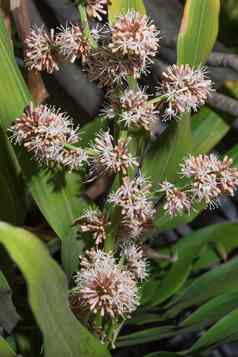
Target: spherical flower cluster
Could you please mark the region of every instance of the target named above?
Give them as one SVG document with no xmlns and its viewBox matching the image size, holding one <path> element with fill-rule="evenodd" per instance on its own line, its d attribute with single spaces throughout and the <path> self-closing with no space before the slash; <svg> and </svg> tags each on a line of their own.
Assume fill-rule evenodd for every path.
<svg viewBox="0 0 238 357">
<path fill-rule="evenodd" d="M 93 249 L 85 254 L 88 254 L 81 260 L 81 269 L 75 277 L 76 289 L 76 293 L 77 293 L 82 305 L 86 306 L 93 313 L 98 313 L 102 316 L 108 316 L 112 318 L 119 317 L 129 317 L 139 304 L 139 294 L 136 281 L 128 270 L 123 265 L 117 264 L 115 258 L 110 253 L 106 253 L 100 250 L 93 250 Z"/>
<path fill-rule="evenodd" d="M 77 59 L 81 59 L 84 60 L 89 51 L 90 48 L 88 43 L 82 32 L 80 25 L 76 24 L 72 24 L 65 27 L 60 26 L 56 35 L 54 29 L 50 29 L 50 34 L 42 27 L 34 26 L 31 30 L 25 41 L 26 47 L 25 56 L 26 54 L 26 60 L 25 62 L 26 66 L 29 70 L 44 71 L 51 73 L 59 69 L 59 62 L 64 62 L 66 61 L 73 62 Z"/>
<path fill-rule="evenodd" d="M 107 132 L 101 132 L 95 137 L 95 142 L 92 148 L 91 160 L 92 160 L 93 171 L 97 174 L 101 173 L 122 173 L 123 175 L 127 174 L 129 168 L 134 166 L 138 166 L 136 159 L 128 151 L 128 144 L 130 139 L 119 139 L 117 145 L 113 145 L 113 137 Z"/>
<path fill-rule="evenodd" d="M 143 16 L 135 11 L 129 11 L 127 14 L 119 16 L 114 24 L 110 26 L 111 39 L 108 43 L 107 38 L 106 39 L 103 46 L 91 50 L 87 58 L 87 68 L 86 68 L 90 80 L 97 81 L 99 86 L 111 89 L 115 83 L 122 83 L 128 79 L 128 75 L 136 79 L 140 77 L 142 73 L 147 72 L 147 65 L 151 63 L 154 56 L 155 56 L 159 46 L 159 33 L 151 22 L 147 16 Z"/>
<path fill-rule="evenodd" d="M 165 107 L 163 116 L 165 120 L 173 118 L 177 118 L 181 114 L 185 112 L 189 112 L 190 110 L 197 111 L 200 106 L 204 104 L 207 98 L 212 90 L 212 82 L 207 77 L 207 73 L 204 67 L 196 69 L 191 68 L 189 65 L 173 65 L 168 67 L 167 71 L 163 73 L 163 79 L 160 86 L 159 90 L 159 94 L 165 96 Z"/>
<path fill-rule="evenodd" d="M 192 186 L 191 191 L 193 194 L 195 199 L 199 201 L 205 201 L 205 203 L 209 204 L 218 199 L 222 195 L 234 195 L 236 189 L 238 185 L 238 169 L 232 166 L 233 160 L 225 156 L 223 160 L 219 160 L 214 154 L 208 155 L 201 154 L 196 157 L 192 156 L 192 155 L 184 161 L 184 162 L 181 166 L 181 174 L 186 177 L 192 178 Z"/>
<path fill-rule="evenodd" d="M 125 258 L 126 264 L 128 269 L 135 278 L 137 280 L 145 280 L 148 276 L 148 263 L 146 259 L 144 257 L 143 250 L 138 246 L 137 246 L 133 243 L 123 244 L 121 251 L 121 255 Z"/>
<path fill-rule="evenodd" d="M 177 188 L 172 184 L 168 182 L 163 182 L 161 186 L 161 191 L 164 191 L 166 195 L 164 209 L 168 212 L 169 216 L 191 211 L 193 201 L 194 202 L 201 202 L 212 208 L 217 205 L 220 197 L 229 195 L 233 196 L 238 186 L 238 169 L 232 166 L 233 160 L 225 156 L 222 160 L 218 159 L 215 155 L 211 154 L 209 155 L 201 154 L 195 157 L 191 155 L 186 159 L 184 161 L 181 165 L 180 175 L 187 178 L 189 181 L 184 188 L 180 189 Z"/>
<path fill-rule="evenodd" d="M 102 16 L 106 14 L 107 12 L 107 11 L 106 7 L 109 1 L 107 0 L 86 0 L 86 10 L 88 17 L 90 17 L 98 19 L 100 21 L 102 21 Z"/>
<path fill-rule="evenodd" d="M 53 29 L 49 35 L 43 26 L 39 27 L 35 25 L 31 30 L 28 37 L 26 38 L 25 43 L 26 47 L 25 51 L 26 59 L 25 63 L 27 68 L 30 70 L 45 71 L 49 73 L 53 73 L 54 71 L 59 69 L 57 62 L 56 51 L 55 53 L 54 47 L 55 35 Z"/>
<path fill-rule="evenodd" d="M 88 74 L 89 80 L 97 82 L 99 87 L 104 87 L 110 89 L 116 84 L 124 83 L 129 75 L 135 78 L 139 78 L 140 74 L 141 66 L 142 65 L 138 58 L 131 58 L 129 59 L 126 57 L 116 53 L 112 53 L 111 49 L 107 46 L 103 46 L 95 49 L 92 49 L 89 53 L 86 60 L 87 67 L 85 68 Z"/>
<path fill-rule="evenodd" d="M 158 122 L 158 112 L 155 108 L 153 104 L 148 102 L 148 97 L 143 90 L 139 90 L 135 91 L 129 89 L 124 92 L 120 100 L 122 112 L 121 111 L 120 119 L 127 127 L 142 128 L 148 131 L 152 131 L 155 127 Z"/>
<path fill-rule="evenodd" d="M 84 61 L 89 51 L 90 47 L 88 42 L 85 38 L 82 31 L 81 27 L 77 24 L 71 24 L 65 27 L 59 27 L 59 31 L 56 36 L 55 41 L 55 45 L 59 53 L 63 59 L 72 63 L 78 58 L 80 58 Z"/>
<path fill-rule="evenodd" d="M 17 119 L 15 125 L 12 126 L 11 130 L 13 134 L 12 138 L 14 142 L 25 147 L 29 152 L 33 152 L 37 160 L 42 163 L 54 162 L 60 165 L 64 165 L 71 169 L 79 169 L 87 158 L 85 153 L 81 148 L 75 147 L 71 150 L 69 145 L 76 143 L 79 139 L 76 128 L 74 130 L 72 120 L 64 113 L 63 113 L 58 109 L 44 105 L 40 105 L 34 108 L 33 103 L 30 104 L 21 117 Z"/>
<path fill-rule="evenodd" d="M 80 224 L 80 228 L 82 232 L 87 232 L 91 233 L 95 241 L 95 244 L 98 245 L 102 243 L 106 240 L 107 236 L 107 228 L 110 223 L 109 222 L 106 216 L 106 215 L 101 212 L 97 211 L 99 210 L 88 209 L 80 218 L 76 220 L 76 224 Z"/>
<path fill-rule="evenodd" d="M 112 39 L 109 45 L 113 52 L 122 54 L 123 56 L 134 57 L 134 56 L 139 58 L 143 68 L 148 64 L 152 62 L 152 58 L 156 55 L 159 45 L 159 31 L 157 31 L 156 27 L 147 16 L 141 14 L 131 9 L 126 15 L 120 15 L 115 22 L 111 27 L 111 33 Z"/>
<path fill-rule="evenodd" d="M 192 207 L 192 204 L 190 199 L 185 192 L 182 191 L 177 188 L 172 184 L 166 181 L 163 181 L 161 185 L 161 191 L 164 191 L 166 196 L 165 199 L 164 209 L 170 216 L 174 216 L 179 215 L 185 213 L 189 213 Z"/>
<path fill-rule="evenodd" d="M 123 183 L 116 192 L 111 194 L 109 198 L 109 201 L 116 206 L 120 207 L 121 210 L 122 222 L 124 226 L 127 230 L 127 236 L 134 238 L 138 238 L 142 233 L 150 228 L 152 224 L 153 219 L 155 212 L 151 198 L 150 190 L 151 186 L 147 179 L 141 176 L 134 179 L 130 179 L 127 177 L 124 178 Z"/>
</svg>

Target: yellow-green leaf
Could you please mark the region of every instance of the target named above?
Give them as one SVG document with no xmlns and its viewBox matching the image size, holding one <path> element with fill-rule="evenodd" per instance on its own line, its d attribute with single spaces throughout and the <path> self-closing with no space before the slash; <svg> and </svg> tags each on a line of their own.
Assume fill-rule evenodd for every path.
<svg viewBox="0 0 238 357">
<path fill-rule="evenodd" d="M 186 63 L 196 67 L 205 63 L 214 45 L 217 36 L 220 6 L 220 0 L 187 0 L 185 5 L 183 17 L 179 33 L 177 50 L 178 62 L 180 64 Z"/>
</svg>

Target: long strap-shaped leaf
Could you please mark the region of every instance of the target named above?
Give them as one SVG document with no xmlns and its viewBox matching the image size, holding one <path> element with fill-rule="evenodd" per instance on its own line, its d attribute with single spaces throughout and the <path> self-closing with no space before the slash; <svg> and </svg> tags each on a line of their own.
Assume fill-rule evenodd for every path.
<svg viewBox="0 0 238 357">
<path fill-rule="evenodd" d="M 226 342 L 238 340 L 237 325 L 238 313 L 238 309 L 235 309 L 209 329 L 206 334 L 201 337 L 193 346 L 190 353 L 195 353 L 196 351 L 211 348 Z"/>
<path fill-rule="evenodd" d="M 22 229 L 15 228 L 5 223 L 0 223 L 0 241 L 5 247 L 14 261 L 22 272 L 27 282 L 29 299 L 30 305 L 44 337 L 44 343 L 45 357 L 109 357 L 110 355 L 106 348 L 98 341 L 78 322 L 69 308 L 68 299 L 68 290 L 66 276 L 49 254 L 40 241 L 30 233 Z"/>
<path fill-rule="evenodd" d="M 189 64 L 195 67 L 205 63 L 214 45 L 217 36 L 220 5 L 220 0 L 195 0 L 197 1 L 187 0 L 185 7 L 181 26 L 178 38 L 177 53 L 179 64 Z"/>
</svg>

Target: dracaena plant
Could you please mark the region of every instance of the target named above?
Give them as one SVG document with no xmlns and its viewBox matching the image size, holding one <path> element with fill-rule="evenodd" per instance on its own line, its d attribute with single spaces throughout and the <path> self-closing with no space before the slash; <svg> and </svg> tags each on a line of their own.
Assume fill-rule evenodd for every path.
<svg viewBox="0 0 238 357">
<path fill-rule="evenodd" d="M 188 239 L 178 245 L 179 254 L 176 262 L 169 258 L 161 264 L 160 256 L 149 248 L 147 243 L 160 227 L 158 223 L 165 219 L 169 222 L 190 219 L 203 209 L 216 207 L 222 198 L 234 195 L 238 184 L 238 171 L 231 157 L 205 153 L 193 154 L 192 150 L 184 150 L 173 167 L 174 174 L 157 178 L 150 163 L 150 152 L 171 128 L 190 136 L 190 127 L 183 124 L 191 121 L 191 115 L 202 107 L 215 88 L 205 67 L 184 59 L 166 68 L 155 88 L 143 87 L 143 79 L 150 73 L 155 57 L 159 57 L 160 32 L 151 19 L 131 5 L 126 11 L 122 5 L 118 13 L 113 13 L 115 2 L 86 0 L 77 3 L 82 24 L 69 24 L 48 31 L 42 26 L 33 26 L 25 40 L 25 67 L 31 71 L 44 71 L 50 74 L 60 70 L 61 64 L 80 62 L 88 78 L 104 90 L 105 98 L 99 117 L 94 120 L 99 123 L 94 131 L 91 126 L 80 129 L 63 109 L 41 104 L 34 104 L 29 98 L 27 105 L 7 131 L 12 144 L 16 147 L 20 164 L 23 156 L 36 162 L 36 179 L 43 184 L 37 170 L 49 173 L 51 178 L 60 173 L 68 177 L 76 175 L 82 184 L 79 198 L 74 203 L 81 214 L 71 218 L 69 228 L 71 233 L 76 232 L 77 240 L 68 240 L 69 260 L 74 258 L 73 251 L 78 238 L 84 244 L 78 258 L 77 269 L 69 270 L 64 267 L 68 275 L 69 288 L 67 292 L 67 300 L 73 313 L 80 323 L 96 336 L 105 347 L 99 355 L 105 355 L 117 345 L 118 336 L 124 325 L 133 323 L 137 325 L 161 321 L 164 326 L 161 333 L 146 329 L 131 335 L 119 338 L 118 346 L 141 343 L 186 332 L 187 321 L 176 330 L 173 320 L 181 311 L 190 305 L 206 301 L 208 297 L 190 299 L 189 284 L 199 285 L 200 281 L 189 276 L 195 253 L 201 260 L 200 251 L 204 244 L 217 240 L 212 235 L 213 231 L 202 234 L 192 246 Z M 97 202 L 88 196 L 86 188 L 95 186 L 99 179 L 110 182 Z M 40 191 L 37 195 L 34 181 L 30 191 L 49 222 L 65 221 L 66 217 L 53 217 L 43 207 Z M 83 350 L 74 346 L 70 355 L 91 356 L 94 349 Z M 33 300 L 32 307 L 45 338 L 47 333 Z M 1 240 L 19 265 L 24 264 L 4 239 Z M 22 269 L 30 288 L 32 283 L 29 273 L 23 265 Z M 208 325 L 204 322 L 197 325 L 191 321 L 192 331 Z M 44 340 L 43 345 L 46 352 L 53 356 L 48 344 Z M 93 28 L 90 21 L 94 17 L 100 24 Z M 226 270 L 233 269 L 233 262 L 226 267 L 216 268 Z M 179 291 L 186 279 L 189 288 Z M 220 290 L 209 296 L 215 298 L 224 291 Z M 26 181 L 28 173 L 23 163 L 22 168 Z M 49 284 L 49 302 L 54 295 Z M 47 187 L 52 184 L 48 179 L 41 187 Z M 112 8 L 107 22 L 108 6 Z M 202 347 L 198 341 L 195 351 Z M 62 257 L 64 257 L 64 243 L 62 243 Z M 162 140 L 162 146 L 167 146 L 167 141 Z M 10 228 L 2 225 L 3 232 Z M 64 310 L 64 314 L 71 314 L 70 310 Z M 212 281 L 208 272 L 207 282 Z M 204 21 L 202 14 L 198 21 Z M 179 282 L 173 286 L 173 279 Z M 165 131 L 160 135 L 160 127 Z M 206 58 L 198 60 L 204 62 Z"/>
</svg>

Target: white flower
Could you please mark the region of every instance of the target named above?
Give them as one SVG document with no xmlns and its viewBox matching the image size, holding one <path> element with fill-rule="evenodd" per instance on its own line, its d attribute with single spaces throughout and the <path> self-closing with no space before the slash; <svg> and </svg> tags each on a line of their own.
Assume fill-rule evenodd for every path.
<svg viewBox="0 0 238 357">
<path fill-rule="evenodd" d="M 128 127 L 142 128 L 148 131 L 152 131 L 155 127 L 158 122 L 158 112 L 155 108 L 153 104 L 148 102 L 148 97 L 143 90 L 139 90 L 135 91 L 129 89 L 125 91 L 120 100 L 121 106 L 122 111 L 120 116 L 120 120 Z"/>
<path fill-rule="evenodd" d="M 121 257 L 125 257 L 128 270 L 132 273 L 136 280 L 145 280 L 148 276 L 148 263 L 146 259 L 144 258 L 142 249 L 138 246 L 137 246 L 133 243 L 127 243 L 129 244 L 124 244 L 121 249 Z"/>
<path fill-rule="evenodd" d="M 77 134 L 78 128 L 74 129 L 72 120 L 68 115 L 53 107 L 49 107 L 45 105 L 40 105 L 34 108 L 33 102 L 31 103 L 20 118 L 16 119 L 16 123 L 11 127 L 13 141 L 18 144 L 24 146 L 29 152 L 33 152 L 36 159 L 41 163 L 47 164 L 52 161 L 60 165 L 65 165 L 72 169 L 80 167 L 83 162 L 87 160 L 87 156 L 81 148 L 68 149 L 67 145 L 71 146 L 79 140 L 78 133 Z"/>
<path fill-rule="evenodd" d="M 165 120 L 178 117 L 181 113 L 188 112 L 191 110 L 197 111 L 199 107 L 203 105 L 213 89 L 212 88 L 212 82 L 207 77 L 207 70 L 203 67 L 196 69 L 191 68 L 189 65 L 172 65 L 167 68 L 166 72 L 163 73 L 163 79 L 159 89 L 159 94 L 166 96 L 165 102 L 166 106 L 164 109 L 164 118 Z"/>
<path fill-rule="evenodd" d="M 107 12 L 107 8 L 106 8 L 109 1 L 107 0 L 86 0 L 86 7 L 87 15 L 90 17 L 96 18 L 100 21 L 102 21 L 102 16 L 106 14 Z"/>
<path fill-rule="evenodd" d="M 93 151 L 91 156 L 93 163 L 94 171 L 99 172 L 117 173 L 120 172 L 125 175 L 130 167 L 138 166 L 136 159 L 129 153 L 128 149 L 128 145 L 130 138 L 126 139 L 119 139 L 117 145 L 113 145 L 113 137 L 107 132 L 101 132 L 96 135 L 94 146 L 93 144 L 92 151 Z"/>
<path fill-rule="evenodd" d="M 113 52 L 118 52 L 125 56 L 134 56 L 140 58 L 143 67 L 145 67 L 147 63 L 153 62 L 152 59 L 156 55 L 159 45 L 159 31 L 157 31 L 156 27 L 148 17 L 142 15 L 138 12 L 131 10 L 125 15 L 120 15 L 115 22 L 111 27 L 112 39 L 109 45 Z"/>
<path fill-rule="evenodd" d="M 190 198 L 186 193 L 181 190 L 177 189 L 174 185 L 166 181 L 163 181 L 161 185 L 161 191 L 164 191 L 166 196 L 165 199 L 165 203 L 163 207 L 167 213 L 171 216 L 175 216 L 180 214 L 189 213 L 192 207 L 192 203 Z"/>
<path fill-rule="evenodd" d="M 140 235 L 151 227 L 155 211 L 153 203 L 151 199 L 151 195 L 150 190 L 151 186 L 148 180 L 141 176 L 134 179 L 130 179 L 127 177 L 124 178 L 122 186 L 120 186 L 118 190 L 110 195 L 109 200 L 112 204 L 121 208 L 122 221 L 124 232 L 127 237 L 134 238 L 138 238 Z"/>
<path fill-rule="evenodd" d="M 55 40 L 54 31 L 51 31 L 49 35 L 43 26 L 39 27 L 34 25 L 30 31 L 29 35 L 25 38 L 26 49 L 25 53 L 26 57 L 26 62 L 25 60 L 26 67 L 30 70 L 45 71 L 49 73 L 53 73 L 54 71 L 59 70 L 58 63 L 57 65 L 57 60 L 54 49 L 54 42 Z"/>
<path fill-rule="evenodd" d="M 76 274 L 75 280 L 80 300 L 88 309 L 94 313 L 98 313 L 102 316 L 106 315 L 112 318 L 119 317 L 129 317 L 132 312 L 136 309 L 139 304 L 139 295 L 135 280 L 132 277 L 129 271 L 125 270 L 125 268 L 117 263 L 110 253 L 105 253 L 99 250 L 91 250 L 83 259 L 81 271 Z"/>
<path fill-rule="evenodd" d="M 90 49 L 88 42 L 85 38 L 81 29 L 80 25 L 76 24 L 70 24 L 65 27 L 61 26 L 59 27 L 59 31 L 56 36 L 55 43 L 60 55 L 65 59 L 73 63 L 78 58 L 84 60 Z"/>
<path fill-rule="evenodd" d="M 95 241 L 95 244 L 98 245 L 102 243 L 107 237 L 107 227 L 110 223 L 108 221 L 107 217 L 103 213 L 93 209 L 89 209 L 75 222 L 80 224 L 80 228 L 82 232 L 87 232 L 91 233 Z"/>
<path fill-rule="evenodd" d="M 132 57 L 126 58 L 122 55 L 117 53 L 113 53 L 110 48 L 106 46 L 102 46 L 91 50 L 88 55 L 86 61 L 87 66 L 86 69 L 88 76 L 91 81 L 97 81 L 99 87 L 105 87 L 110 90 L 116 84 L 122 84 L 126 81 L 128 76 L 131 76 L 135 78 L 139 78 L 143 70 L 142 65 L 140 58 L 136 57 L 137 58 Z"/>
</svg>

